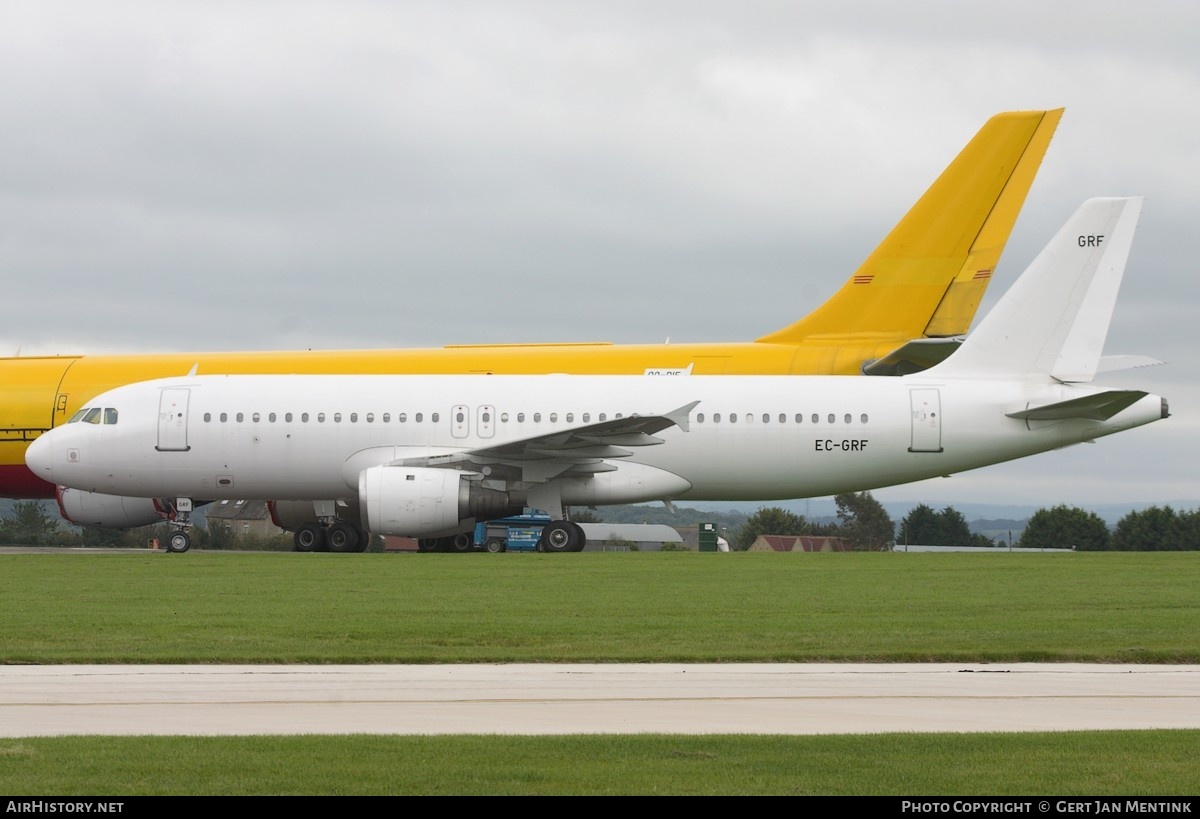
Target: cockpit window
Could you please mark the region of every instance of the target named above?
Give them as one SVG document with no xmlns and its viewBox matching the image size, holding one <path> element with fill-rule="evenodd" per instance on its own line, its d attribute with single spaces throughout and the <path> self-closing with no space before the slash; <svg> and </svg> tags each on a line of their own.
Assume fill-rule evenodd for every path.
<svg viewBox="0 0 1200 819">
<path fill-rule="evenodd" d="M 114 408 L 104 408 L 104 424 L 116 424 L 118 417 L 118 411 Z"/>
<path fill-rule="evenodd" d="M 102 408 L 89 408 L 81 420 L 86 423 L 95 424 L 99 424 L 101 421 Z"/>
<path fill-rule="evenodd" d="M 74 423 L 82 420 L 85 415 L 89 410 L 89 408 L 85 407 L 76 412 L 68 421 L 68 423 Z"/>
</svg>

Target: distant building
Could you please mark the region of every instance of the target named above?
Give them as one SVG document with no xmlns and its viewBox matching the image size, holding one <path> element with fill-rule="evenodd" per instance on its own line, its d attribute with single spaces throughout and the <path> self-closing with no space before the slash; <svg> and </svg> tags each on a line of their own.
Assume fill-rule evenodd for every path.
<svg viewBox="0 0 1200 819">
<path fill-rule="evenodd" d="M 204 519 L 209 522 L 218 522 L 229 526 L 232 533 L 239 536 L 249 535 L 268 536 L 286 534 L 284 530 L 274 525 L 264 500 L 219 500 L 204 507 Z"/>
<path fill-rule="evenodd" d="M 761 552 L 767 551 L 782 552 L 847 552 L 851 551 L 848 541 L 842 537 L 820 536 L 788 535 L 759 535 L 746 551 Z"/>
<path fill-rule="evenodd" d="M 658 551 L 667 543 L 683 545 L 684 539 L 674 527 L 663 524 L 580 523 L 587 538 L 586 551 L 610 551 L 617 550 Z"/>
</svg>

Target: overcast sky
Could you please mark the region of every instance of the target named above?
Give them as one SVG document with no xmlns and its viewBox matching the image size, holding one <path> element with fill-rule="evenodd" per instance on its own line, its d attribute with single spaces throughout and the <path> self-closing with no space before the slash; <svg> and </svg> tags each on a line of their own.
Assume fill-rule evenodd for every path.
<svg viewBox="0 0 1200 819">
<path fill-rule="evenodd" d="M 749 340 L 790 323 L 831 295 L 990 116 L 1003 110 L 1066 108 L 980 312 L 982 316 L 1084 199 L 1142 193 L 1147 199 L 1106 351 L 1154 356 L 1168 365 L 1107 375 L 1103 382 L 1159 392 L 1171 400 L 1173 418 L 1097 442 L 943 480 L 874 492 L 877 498 L 945 505 L 985 501 L 1034 505 L 1160 502 L 1193 509 L 1200 501 L 1200 367 L 1195 356 L 1200 297 L 1194 250 L 1200 107 L 1200 6 L 1189 2 L 696 2 L 71 2 L 2 0 L 0 9 L 0 269 L 4 286 L 0 354 L 431 346 L 453 343 L 584 341 L 640 342 Z"/>
</svg>

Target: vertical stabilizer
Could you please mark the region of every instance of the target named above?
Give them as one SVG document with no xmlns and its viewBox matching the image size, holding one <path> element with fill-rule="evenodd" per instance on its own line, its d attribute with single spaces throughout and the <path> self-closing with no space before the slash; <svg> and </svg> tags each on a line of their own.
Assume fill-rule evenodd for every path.
<svg viewBox="0 0 1200 819">
<path fill-rule="evenodd" d="M 953 355 L 926 374 L 984 377 L 1041 373 L 1065 382 L 1091 382 L 1097 372 L 1120 284 L 1123 276 L 1143 201 L 1142 197 L 1090 199 L 1081 206 Z"/>
<path fill-rule="evenodd" d="M 992 116 L 850 278 L 828 301 L 794 324 L 757 339 L 761 343 L 794 344 L 821 338 L 895 339 L 899 342 L 930 336 L 948 337 L 964 334 L 969 327 L 1064 109 L 1007 112 Z"/>
</svg>

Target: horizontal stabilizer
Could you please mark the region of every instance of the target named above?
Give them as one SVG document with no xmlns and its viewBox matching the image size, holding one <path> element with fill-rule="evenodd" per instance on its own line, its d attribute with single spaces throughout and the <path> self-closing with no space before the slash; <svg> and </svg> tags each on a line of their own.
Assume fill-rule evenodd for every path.
<svg viewBox="0 0 1200 819">
<path fill-rule="evenodd" d="M 1054 420 L 1083 419 L 1102 421 L 1107 420 L 1146 396 L 1147 392 L 1135 390 L 1114 390 L 1057 403 L 1006 413 L 1008 417 L 1023 420 L 1050 421 Z"/>
<path fill-rule="evenodd" d="M 863 366 L 862 371 L 864 375 L 881 376 L 900 376 L 923 371 L 948 358 L 962 344 L 962 339 L 954 338 L 923 338 L 912 340 L 884 356 Z"/>
<path fill-rule="evenodd" d="M 1120 370 L 1163 365 L 1163 361 L 1146 356 L 1136 355 L 1109 355 L 1101 357 L 1097 373 L 1111 372 Z"/>
</svg>

